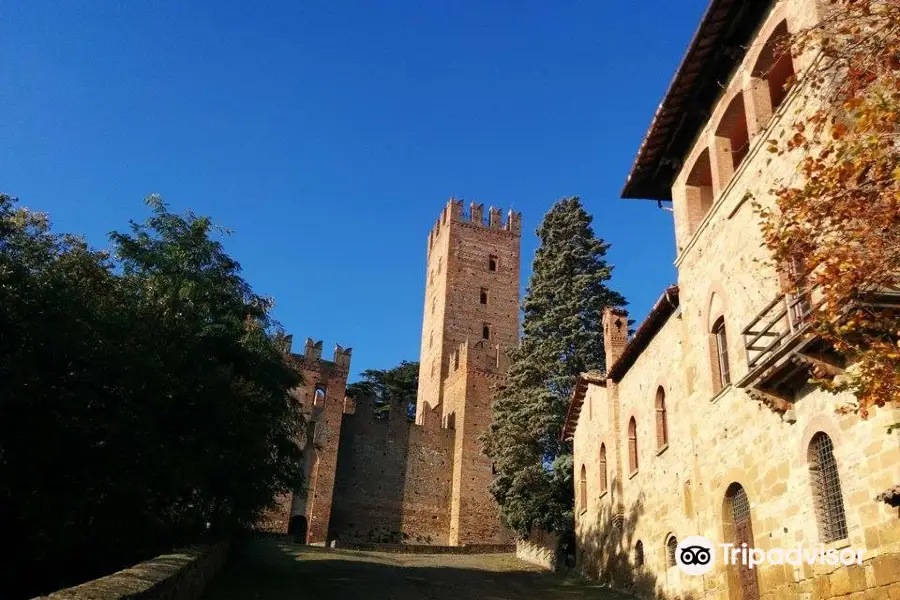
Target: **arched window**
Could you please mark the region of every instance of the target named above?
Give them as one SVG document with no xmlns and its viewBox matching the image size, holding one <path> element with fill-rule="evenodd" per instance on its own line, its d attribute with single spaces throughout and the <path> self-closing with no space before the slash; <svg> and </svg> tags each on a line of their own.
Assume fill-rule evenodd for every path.
<svg viewBox="0 0 900 600">
<path fill-rule="evenodd" d="M 688 236 L 693 234 L 712 206 L 714 194 L 712 184 L 712 175 L 709 149 L 707 148 L 698 156 L 685 182 L 685 197 L 688 228 Z"/>
<path fill-rule="evenodd" d="M 713 347 L 715 354 L 713 367 L 714 393 L 717 393 L 731 383 L 730 374 L 730 369 L 727 345 L 727 340 L 724 316 L 720 316 L 714 323 L 711 330 Z"/>
<path fill-rule="evenodd" d="M 608 488 L 607 463 L 607 457 L 605 445 L 601 443 L 599 460 L 600 474 L 600 494 L 607 492 Z"/>
<path fill-rule="evenodd" d="M 580 474 L 579 489 L 579 503 L 581 510 L 587 510 L 587 480 L 586 469 L 585 465 L 582 465 Z"/>
<path fill-rule="evenodd" d="M 638 470 L 638 450 L 636 430 L 636 421 L 633 416 L 630 420 L 628 428 L 629 456 L 629 469 L 632 474 Z"/>
<path fill-rule="evenodd" d="M 667 539 L 666 545 L 667 567 L 673 567 L 677 565 L 676 559 L 677 547 L 678 543 L 676 537 L 673 535 Z"/>
<path fill-rule="evenodd" d="M 667 419 L 665 401 L 665 391 L 661 385 L 657 390 L 655 403 L 656 417 L 657 446 L 660 450 L 668 444 Z"/>
<path fill-rule="evenodd" d="M 821 542 L 826 544 L 847 538 L 848 533 L 839 473 L 833 451 L 833 444 L 831 438 L 822 431 L 814 435 L 810 443 L 808 454 L 808 460 L 812 490 L 815 504 L 815 510 Z"/>
<path fill-rule="evenodd" d="M 725 540 L 732 543 L 736 547 L 746 546 L 751 548 L 755 546 L 751 520 L 750 504 L 745 490 L 741 484 L 734 482 L 727 488 L 724 500 L 722 515 Z M 741 593 L 738 597 L 756 599 L 760 598 L 756 571 L 745 564 L 739 563 L 732 563 L 727 575 L 728 586 L 732 594 Z"/>
<path fill-rule="evenodd" d="M 638 568 L 642 568 L 644 565 L 644 550 L 642 541 L 638 540 L 635 545 L 635 566 Z"/>
<path fill-rule="evenodd" d="M 717 149 L 731 153 L 731 165 L 724 173 L 720 173 L 719 184 L 723 189 L 726 185 L 731 176 L 738 168 L 749 151 L 749 137 L 743 93 L 738 93 L 732 100 L 723 114 L 715 134 L 719 145 Z M 722 162 L 715 162 L 717 166 L 722 170 Z"/>
<path fill-rule="evenodd" d="M 773 31 L 762 50 L 752 71 L 752 77 L 765 81 L 770 103 L 770 115 L 774 113 L 787 96 L 789 86 L 795 73 L 789 43 L 789 34 L 786 21 L 782 21 Z"/>
</svg>

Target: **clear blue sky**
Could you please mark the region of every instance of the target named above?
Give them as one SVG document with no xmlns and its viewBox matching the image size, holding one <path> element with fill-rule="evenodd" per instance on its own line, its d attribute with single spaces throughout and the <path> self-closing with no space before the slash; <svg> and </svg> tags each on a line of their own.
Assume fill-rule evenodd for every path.
<svg viewBox="0 0 900 600">
<path fill-rule="evenodd" d="M 640 322 L 666 285 L 675 280 L 672 216 L 651 201 L 620 200 L 619 193 L 641 140 L 706 5 L 706 0 L 574 1 L 424 1 L 184 2 L 180 0 L 30 0 L 0 2 L 0 188 L 34 209 L 49 212 L 58 231 L 82 232 L 93 245 L 107 247 L 106 233 L 147 215 L 141 199 L 158 191 L 176 210 L 191 209 L 235 230 L 225 243 L 256 290 L 277 298 L 276 316 L 300 345 L 307 335 L 325 341 L 327 354 L 335 342 L 354 347 L 353 370 L 390 367 L 403 359 L 418 360 L 427 232 L 450 195 L 524 212 L 523 289 L 528 279 L 540 218 L 558 197 L 578 194 L 595 218 L 595 233 L 612 243 L 613 285 L 629 299 L 632 316 Z"/>
</svg>

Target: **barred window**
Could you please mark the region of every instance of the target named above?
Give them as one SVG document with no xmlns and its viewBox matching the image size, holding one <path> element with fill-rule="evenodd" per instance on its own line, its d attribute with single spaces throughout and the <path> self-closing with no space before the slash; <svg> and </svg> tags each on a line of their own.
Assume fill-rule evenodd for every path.
<svg viewBox="0 0 900 600">
<path fill-rule="evenodd" d="M 661 385 L 656 392 L 656 420 L 657 442 L 657 448 L 660 449 L 668 444 L 667 420 L 665 400 L 665 391 Z"/>
<path fill-rule="evenodd" d="M 607 464 L 607 458 L 605 444 L 601 444 L 599 461 L 600 465 L 600 494 L 607 492 L 608 487 Z"/>
<path fill-rule="evenodd" d="M 632 474 L 638 470 L 638 449 L 636 431 L 636 422 L 634 417 L 632 417 L 629 423 L 628 430 L 629 454 L 629 469 Z"/>
<path fill-rule="evenodd" d="M 637 540 L 635 547 L 635 566 L 638 568 L 642 568 L 644 565 L 644 550 L 642 540 Z"/>
<path fill-rule="evenodd" d="M 673 535 L 668 538 L 666 545 L 667 567 L 672 567 L 677 565 L 676 560 L 677 547 L 678 543 L 676 537 Z"/>
<path fill-rule="evenodd" d="M 821 543 L 828 543 L 847 538 L 848 532 L 840 479 L 833 451 L 833 444 L 831 438 L 822 431 L 813 436 L 809 446 L 808 459 L 811 483 L 820 538 Z"/>
</svg>

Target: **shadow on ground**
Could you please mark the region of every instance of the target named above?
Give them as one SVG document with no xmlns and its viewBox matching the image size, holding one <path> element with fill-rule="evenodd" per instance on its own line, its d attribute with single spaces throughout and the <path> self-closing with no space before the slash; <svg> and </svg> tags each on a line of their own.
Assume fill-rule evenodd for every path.
<svg viewBox="0 0 900 600">
<path fill-rule="evenodd" d="M 205 597 L 205 600 L 298 600 L 306 599 L 357 600 L 369 599 L 402 600 L 422 599 L 437 600 L 508 600 L 530 599 L 543 600 L 559 599 L 624 600 L 629 597 L 571 575 L 547 573 L 520 561 L 510 554 L 476 555 L 407 555 L 314 548 L 268 539 L 256 539 L 236 550 L 231 560 Z"/>
</svg>

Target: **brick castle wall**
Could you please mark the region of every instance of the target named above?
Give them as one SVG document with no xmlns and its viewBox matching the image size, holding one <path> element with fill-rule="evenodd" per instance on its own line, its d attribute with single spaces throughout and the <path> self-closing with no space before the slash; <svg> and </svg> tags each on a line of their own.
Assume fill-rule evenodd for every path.
<svg viewBox="0 0 900 600">
<path fill-rule="evenodd" d="M 358 403 L 354 414 L 344 415 L 339 452 L 330 530 L 330 537 L 346 543 L 415 544 L 446 544 L 448 532 L 449 480 L 452 462 L 451 447 L 452 433 L 438 427 L 428 430 L 408 422 L 404 406 L 393 406 L 385 418 L 375 418 L 375 406 L 371 398 Z"/>
</svg>

